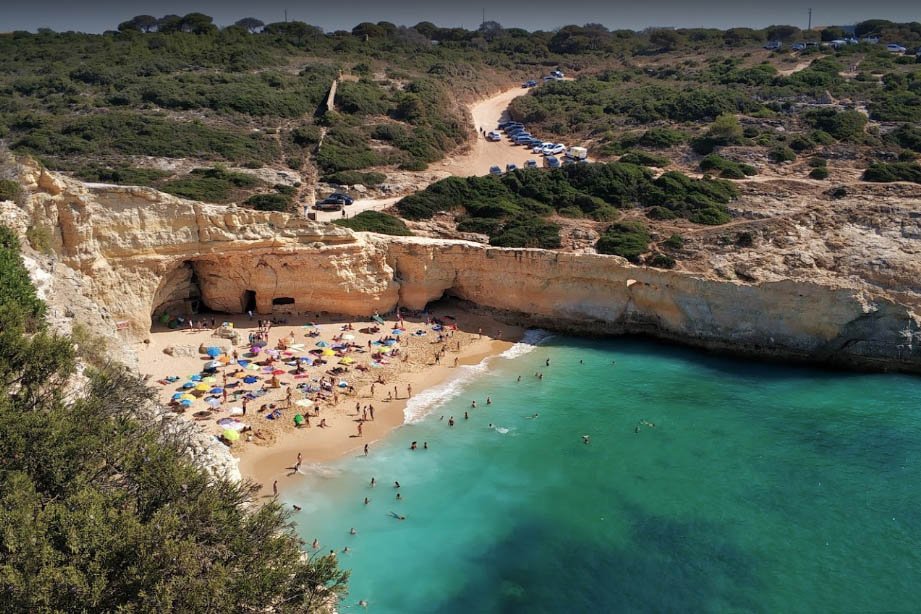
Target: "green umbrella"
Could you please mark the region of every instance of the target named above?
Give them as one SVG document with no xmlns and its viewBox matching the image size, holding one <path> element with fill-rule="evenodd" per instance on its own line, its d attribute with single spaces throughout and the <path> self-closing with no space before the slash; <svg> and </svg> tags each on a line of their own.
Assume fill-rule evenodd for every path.
<svg viewBox="0 0 921 614">
<path fill-rule="evenodd" d="M 223 431 L 222 436 L 226 441 L 232 442 L 236 441 L 240 439 L 240 433 L 234 430 L 228 429 Z"/>
<path fill-rule="evenodd" d="M 305 422 L 305 417 L 301 414 L 299 413 L 294 416 L 294 421 L 295 425 L 299 426 Z"/>
</svg>

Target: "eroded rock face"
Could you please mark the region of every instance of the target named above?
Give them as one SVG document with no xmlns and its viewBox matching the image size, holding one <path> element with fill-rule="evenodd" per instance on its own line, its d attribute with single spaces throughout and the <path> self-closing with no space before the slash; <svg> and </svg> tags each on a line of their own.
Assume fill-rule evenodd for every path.
<svg viewBox="0 0 921 614">
<path fill-rule="evenodd" d="M 153 315 L 205 307 L 228 312 L 324 311 L 356 316 L 389 311 L 398 304 L 418 309 L 446 293 L 501 312 L 520 322 L 585 333 L 647 333 L 705 346 L 842 364 L 921 371 L 919 321 L 910 304 L 854 276 L 789 279 L 776 275 L 763 277 L 764 267 L 750 267 L 749 281 L 740 281 L 738 274 L 717 275 L 636 267 L 617 257 L 523 249 L 501 249 L 463 241 L 358 235 L 334 225 L 318 224 L 286 215 L 190 202 L 143 188 L 99 187 L 90 189 L 62 178 L 38 181 L 38 173 L 31 187 L 31 222 L 54 228 L 54 248 L 60 263 L 78 272 L 90 287 L 87 293 L 106 306 L 116 320 L 125 321 L 134 339 L 147 336 Z M 725 263 L 733 271 L 746 262 L 732 258 Z"/>
</svg>

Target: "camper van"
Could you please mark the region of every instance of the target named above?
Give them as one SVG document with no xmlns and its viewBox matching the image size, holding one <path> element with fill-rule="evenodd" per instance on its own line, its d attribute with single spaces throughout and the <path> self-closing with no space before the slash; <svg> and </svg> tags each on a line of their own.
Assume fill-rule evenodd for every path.
<svg viewBox="0 0 921 614">
<path fill-rule="evenodd" d="M 570 147 L 565 155 L 572 160 L 579 161 L 587 159 L 588 153 L 586 148 L 582 147 Z"/>
</svg>

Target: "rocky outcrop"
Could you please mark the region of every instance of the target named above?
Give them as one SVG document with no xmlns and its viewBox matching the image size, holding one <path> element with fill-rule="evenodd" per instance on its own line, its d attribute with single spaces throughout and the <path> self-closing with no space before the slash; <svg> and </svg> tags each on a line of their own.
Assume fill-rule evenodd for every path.
<svg viewBox="0 0 921 614">
<path fill-rule="evenodd" d="M 204 307 L 225 312 L 322 311 L 358 316 L 389 311 L 398 304 L 416 309 L 447 294 L 493 309 L 524 323 L 589 334 L 646 333 L 713 348 L 880 369 L 921 370 L 919 321 L 910 304 L 854 276 L 743 281 L 704 274 L 636 267 L 617 257 L 536 250 L 491 248 L 478 243 L 420 238 L 396 238 L 355 234 L 337 226 L 306 221 L 283 214 L 207 205 L 173 198 L 145 188 L 87 187 L 38 172 L 29 186 L 32 191 L 29 223 L 53 227 L 57 263 L 78 272 L 89 286 L 88 293 L 109 309 L 114 319 L 127 322 L 128 334 L 137 339 L 147 336 L 153 316 Z"/>
</svg>

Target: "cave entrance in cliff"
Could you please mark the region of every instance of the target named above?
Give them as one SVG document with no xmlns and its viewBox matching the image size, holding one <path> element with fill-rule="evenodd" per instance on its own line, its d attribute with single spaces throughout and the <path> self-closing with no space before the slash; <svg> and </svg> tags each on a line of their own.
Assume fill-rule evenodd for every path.
<svg viewBox="0 0 921 614">
<path fill-rule="evenodd" d="M 188 317 L 196 315 L 206 308 L 202 301 L 202 296 L 199 277 L 192 261 L 182 261 L 166 272 L 161 279 L 152 301 L 151 308 L 151 315 L 152 325 L 168 325 L 178 317 Z"/>
<path fill-rule="evenodd" d="M 257 309 L 256 298 L 256 291 L 251 290 L 244 291 L 241 303 L 243 307 L 243 311 L 246 312 L 253 311 L 254 313 Z"/>
</svg>

